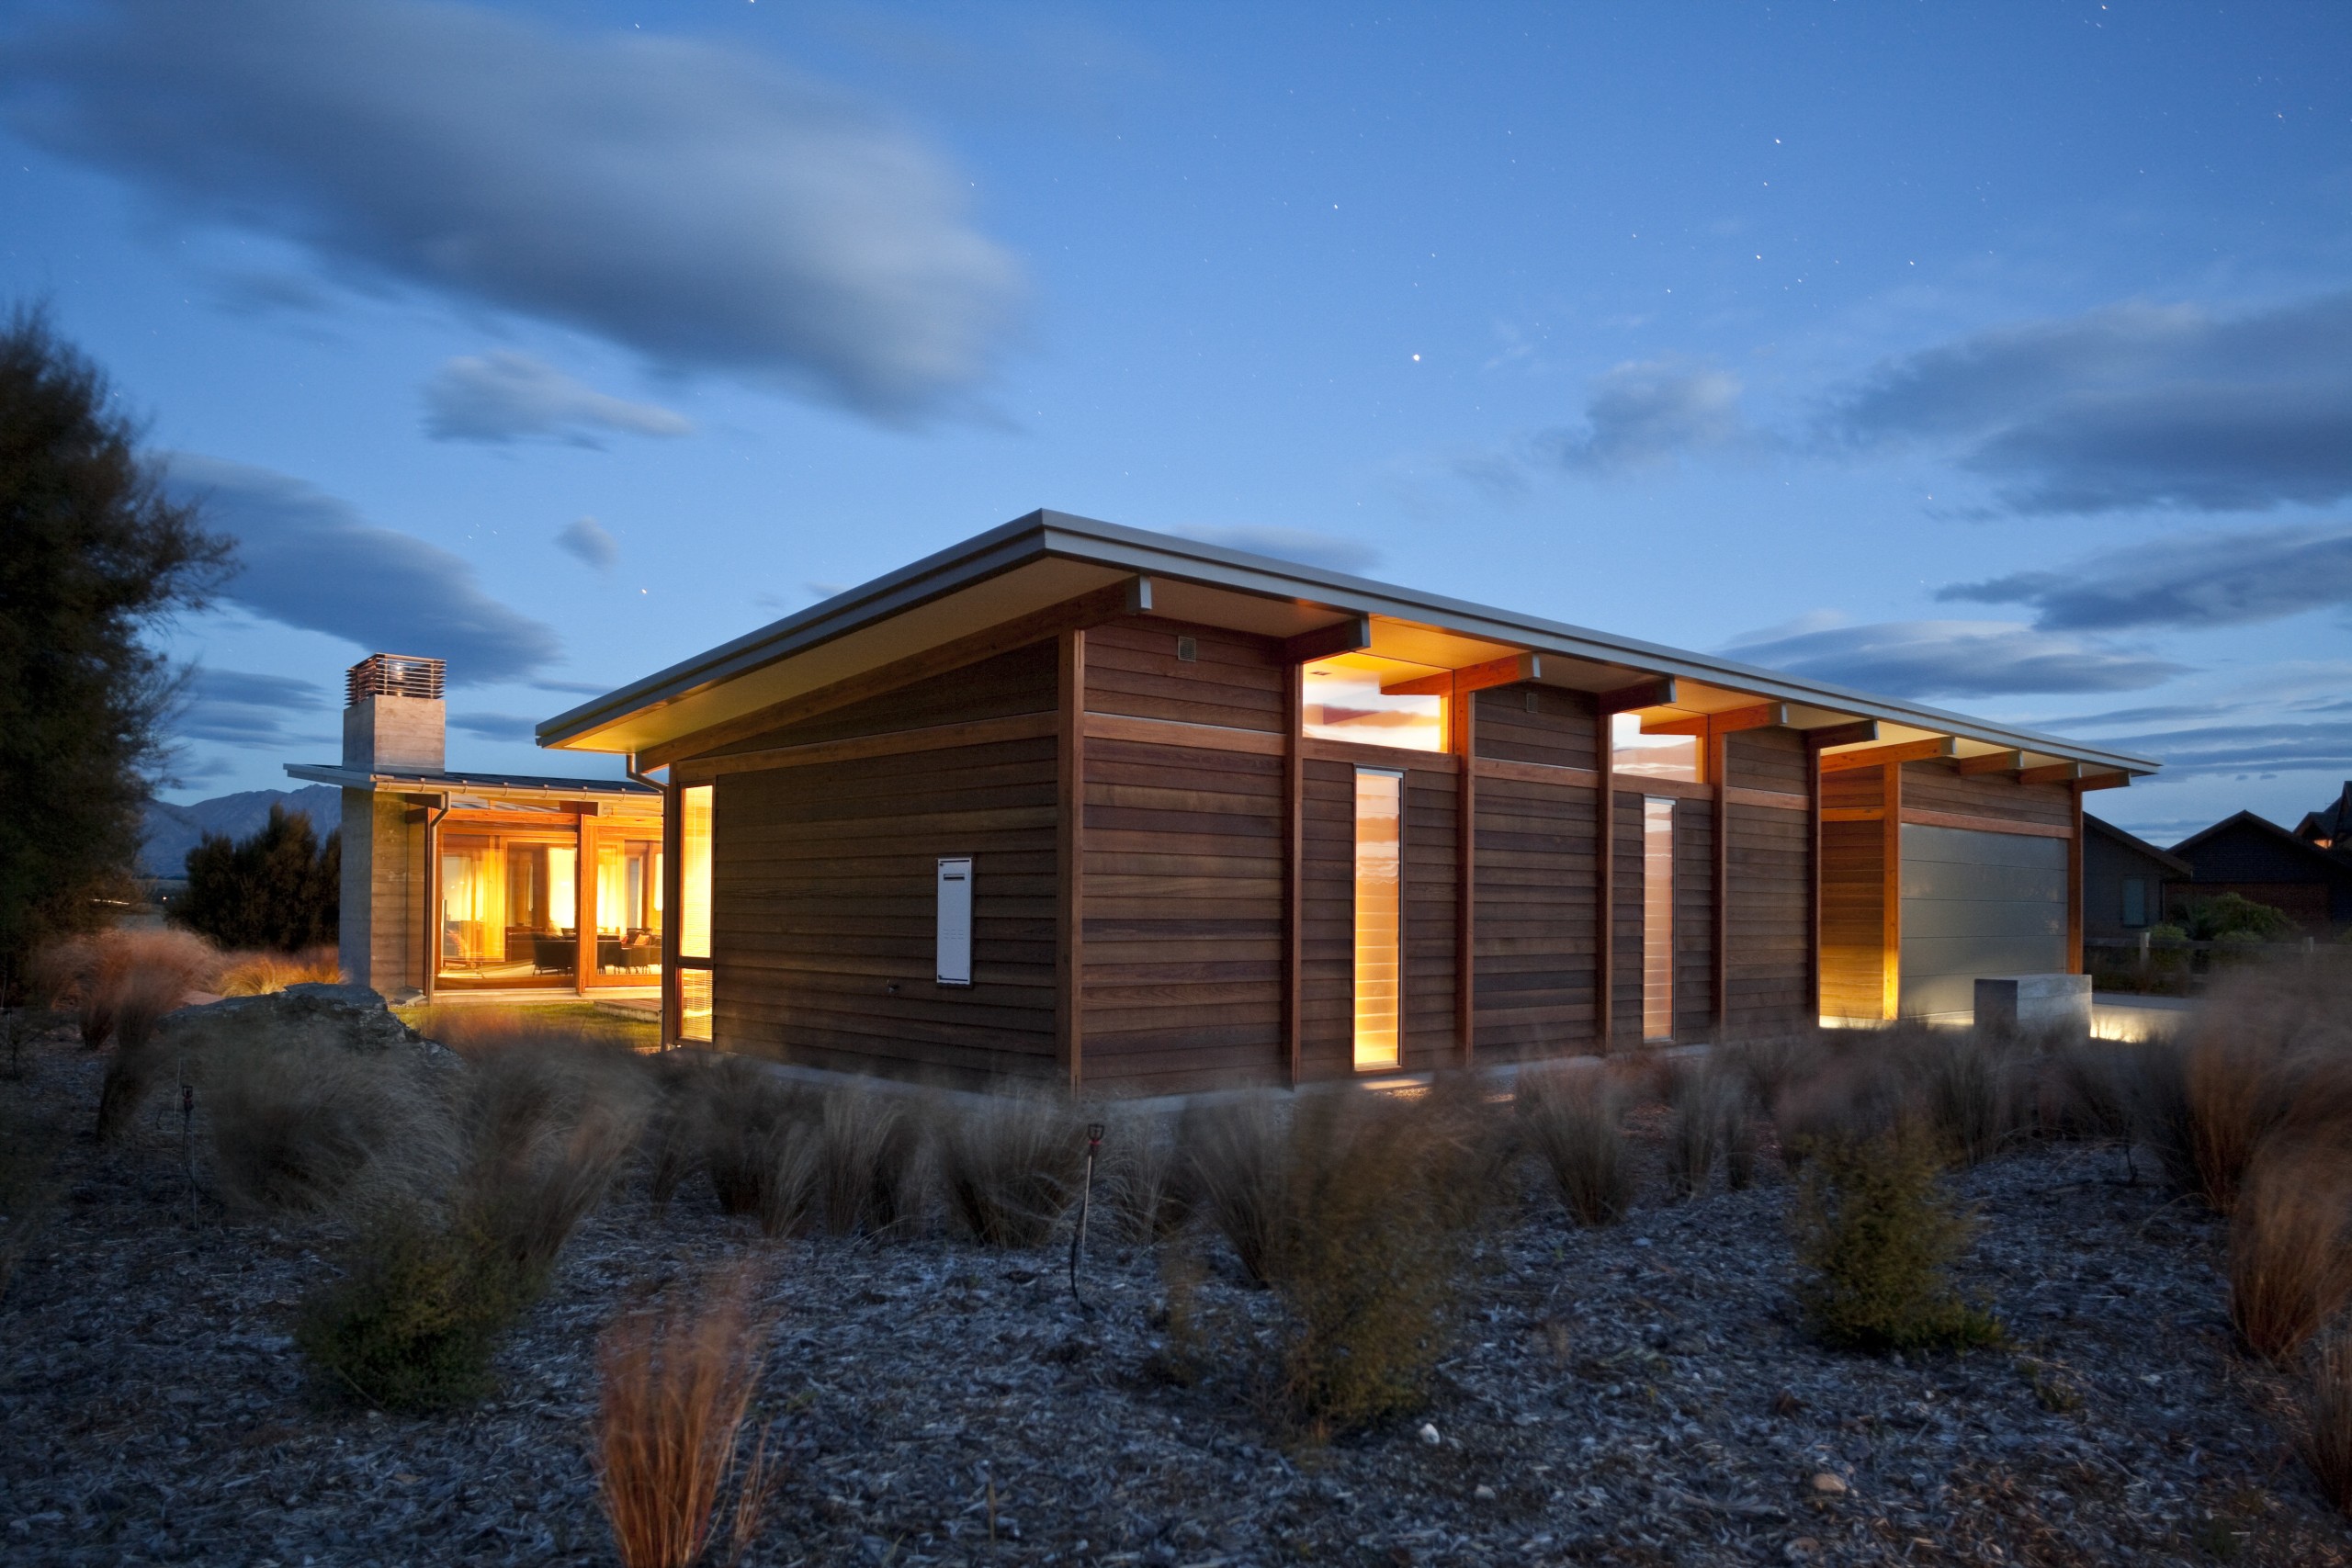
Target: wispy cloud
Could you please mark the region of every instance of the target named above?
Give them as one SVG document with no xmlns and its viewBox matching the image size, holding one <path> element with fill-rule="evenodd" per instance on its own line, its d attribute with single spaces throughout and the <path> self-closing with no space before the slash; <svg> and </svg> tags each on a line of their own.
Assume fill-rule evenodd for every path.
<svg viewBox="0 0 2352 1568">
<path fill-rule="evenodd" d="M 2115 630 L 2137 627 L 2207 628 L 2254 624 L 2352 603 L 2352 525 L 2330 525 L 2164 536 L 2095 556 L 2059 570 L 2025 572 L 1941 589 L 1939 601 L 2030 604 L 2039 612 L 2036 624 L 2046 630 Z"/>
<path fill-rule="evenodd" d="M 178 738 L 243 746 L 266 746 L 297 739 L 287 721 L 293 716 L 320 712 L 327 707 L 327 693 L 313 682 L 279 675 L 199 666 L 191 672 L 187 699 L 174 728 Z"/>
<path fill-rule="evenodd" d="M 1202 526 L 1179 528 L 1175 532 L 1202 542 L 1240 551 L 1351 574 L 1362 574 L 1375 569 L 1383 558 L 1380 550 L 1368 543 L 1344 536 L 1300 527 L 1270 525 L 1262 525 Z"/>
<path fill-rule="evenodd" d="M 2128 305 L 1991 331 L 1888 362 L 1832 404 L 1824 426 L 1832 442 L 1853 449 L 1912 442 L 1949 449 L 1963 468 L 1991 481 L 1999 507 L 2018 513 L 2091 513 L 2138 506 L 2222 512 L 2331 502 L 2352 492 L 2352 292 L 2229 316 L 2191 305 Z"/>
<path fill-rule="evenodd" d="M 528 716 L 486 712 L 450 713 L 447 722 L 451 728 L 489 739 L 512 742 L 528 742 L 533 739 L 537 720 Z"/>
<path fill-rule="evenodd" d="M 556 535 L 556 547 L 593 568 L 605 571 L 617 562 L 618 541 L 592 516 L 583 515 L 567 525 Z"/>
<path fill-rule="evenodd" d="M 451 684 L 482 683 L 526 676 L 560 657 L 561 644 L 552 628 L 489 597 L 464 559 L 419 537 L 369 524 L 347 503 L 294 478 L 263 468 L 184 453 L 170 458 L 167 483 L 175 497 L 200 503 L 209 525 L 236 538 L 240 569 L 219 596 L 264 618 L 345 639 L 364 649 L 411 652 L 447 658 Z"/>
<path fill-rule="evenodd" d="M 0 62 L 18 130 L 51 150 L 124 175 L 188 219 L 275 235 L 308 251 L 322 268 L 590 332 L 676 371 L 718 371 L 803 389 L 884 418 L 908 419 L 984 376 L 1022 288 L 1015 262 L 969 221 L 967 182 L 906 127 L 752 51 L 633 30 L 591 37 L 475 6 L 410 0 L 176 0 L 169 6 L 101 0 L 17 33 Z"/>
<path fill-rule="evenodd" d="M 2184 672 L 2187 667 L 2144 654 L 2110 648 L 2007 622 L 1920 620 L 1849 626 L 1742 639 L 1732 646 L 1741 660 L 1828 682 L 1899 696 L 1979 697 L 2013 694 L 2107 692 L 2145 689 Z"/>
<path fill-rule="evenodd" d="M 502 445 L 535 438 L 554 439 L 594 447 L 606 433 L 673 438 L 692 433 L 691 422 L 667 409 L 611 397 L 526 355 L 501 350 L 485 355 L 453 357 L 424 384 L 425 429 L 434 439 Z"/>
<path fill-rule="evenodd" d="M 1533 447 L 1572 472 L 1609 475 L 1665 466 L 1683 457 L 1738 446 L 1753 437 L 1739 410 L 1740 381 L 1728 371 L 1699 361 L 1672 356 L 1618 365 L 1591 382 L 1582 426 L 1546 432 L 1532 439 Z"/>
</svg>

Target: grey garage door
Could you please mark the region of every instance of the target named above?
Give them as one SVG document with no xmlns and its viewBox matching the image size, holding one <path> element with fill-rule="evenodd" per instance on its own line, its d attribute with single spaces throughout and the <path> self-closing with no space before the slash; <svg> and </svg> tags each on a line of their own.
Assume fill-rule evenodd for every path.
<svg viewBox="0 0 2352 1568">
<path fill-rule="evenodd" d="M 1905 1016 L 1972 1014 L 1975 977 L 2063 971 L 2066 966 L 2066 843 L 2065 840 L 1905 824 L 1902 827 L 1900 1011 Z"/>
</svg>

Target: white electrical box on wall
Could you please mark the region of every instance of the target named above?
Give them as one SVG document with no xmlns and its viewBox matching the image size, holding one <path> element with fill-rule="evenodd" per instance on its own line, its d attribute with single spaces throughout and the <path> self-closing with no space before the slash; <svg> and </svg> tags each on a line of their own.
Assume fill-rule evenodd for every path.
<svg viewBox="0 0 2352 1568">
<path fill-rule="evenodd" d="M 969 987 L 972 983 L 972 921 L 973 861 L 969 856 L 942 857 L 937 862 L 936 981 L 944 987 Z"/>
</svg>

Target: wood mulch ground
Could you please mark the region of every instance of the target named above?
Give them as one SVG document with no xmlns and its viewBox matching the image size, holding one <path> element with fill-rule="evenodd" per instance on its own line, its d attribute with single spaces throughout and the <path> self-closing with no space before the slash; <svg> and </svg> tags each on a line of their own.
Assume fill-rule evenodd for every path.
<svg viewBox="0 0 2352 1568">
<path fill-rule="evenodd" d="M 313 1387 L 287 1337 L 295 1301 L 333 1269 L 326 1223 L 236 1220 L 187 1195 L 174 1106 L 158 1105 L 128 1145 L 102 1150 L 85 1137 L 98 1065 L 58 1035 L 0 1092 L 71 1120 L 58 1209 L 0 1303 L 0 1560 L 11 1563 L 605 1563 L 614 1561 L 587 1457 L 596 1331 L 631 1303 L 690 1287 L 723 1258 L 750 1258 L 768 1274 L 774 1339 L 757 1411 L 788 1470 L 749 1562 L 827 1564 L 1722 1563 L 2346 1563 L 2352 1549 L 2291 1456 L 2284 1382 L 2236 1354 L 2222 1310 L 2218 1225 L 2129 1171 L 2116 1149 L 2041 1148 L 1956 1177 L 1986 1222 L 1967 1272 L 2016 1337 L 2010 1350 L 1881 1359 L 1814 1347 L 1793 1316 L 1781 1180 L 1669 1207 L 1652 1201 L 1619 1227 L 1578 1232 L 1533 1188 L 1522 1219 L 1480 1245 L 1462 1334 L 1420 1417 L 1320 1449 L 1281 1445 L 1259 1413 L 1246 1355 L 1225 1355 L 1192 1387 L 1155 1375 L 1161 1282 L 1154 1253 L 1106 1240 L 1088 1263 L 1089 1313 L 1072 1302 L 1057 1252 L 996 1253 L 951 1240 L 765 1242 L 693 1187 L 662 1213 L 632 1190 L 596 1213 L 566 1252 L 556 1285 L 500 1356 L 503 1393 L 472 1411 L 431 1420 L 379 1415 Z M 1206 1243 L 1208 1315 L 1263 1325 L 1270 1305 Z"/>
</svg>

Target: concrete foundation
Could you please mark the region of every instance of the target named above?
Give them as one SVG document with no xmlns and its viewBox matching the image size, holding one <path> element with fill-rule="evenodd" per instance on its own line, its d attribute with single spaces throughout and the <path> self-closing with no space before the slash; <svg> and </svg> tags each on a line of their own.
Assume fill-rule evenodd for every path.
<svg viewBox="0 0 2352 1568">
<path fill-rule="evenodd" d="M 2019 1031 L 2074 1029 L 2087 1034 L 2092 1024 L 2092 984 L 2088 975 L 2042 974 L 1975 978 L 1974 983 L 1974 1021 L 1979 1027 Z"/>
</svg>

